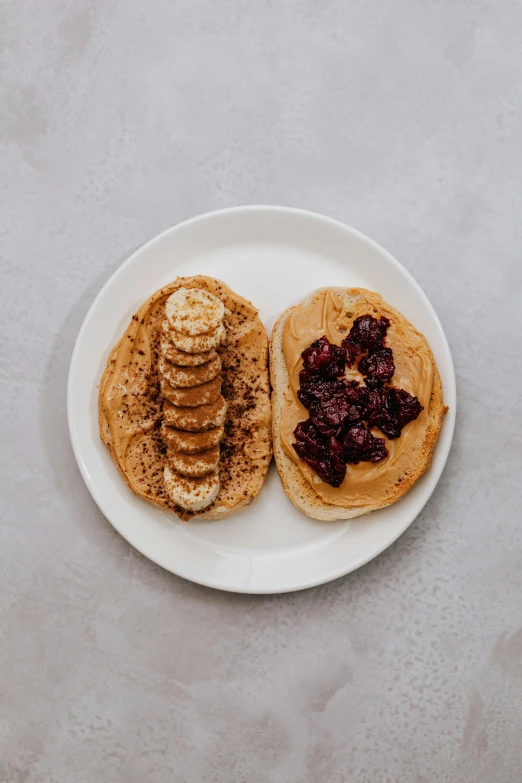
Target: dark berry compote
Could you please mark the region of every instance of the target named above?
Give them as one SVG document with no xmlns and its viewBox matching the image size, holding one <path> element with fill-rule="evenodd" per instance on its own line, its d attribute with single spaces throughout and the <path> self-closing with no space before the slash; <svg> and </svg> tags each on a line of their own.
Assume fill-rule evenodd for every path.
<svg viewBox="0 0 522 783">
<path fill-rule="evenodd" d="M 347 464 L 357 464 L 362 461 L 376 463 L 386 458 L 388 454 L 384 438 L 375 437 L 370 429 L 377 428 L 389 439 L 399 438 L 404 425 L 418 417 L 423 408 L 416 397 L 401 389 L 388 385 L 395 371 L 392 349 L 385 345 L 387 330 L 391 322 L 385 317 L 377 319 L 368 314 L 357 317 L 349 333 L 339 346 L 330 343 L 326 335 L 315 341 L 302 353 L 303 367 L 299 374 L 300 384 L 297 397 L 309 412 L 309 418 L 299 423 L 294 431 L 296 442 L 293 447 L 301 460 L 310 465 L 322 480 L 334 487 L 340 487 L 345 477 Z M 364 380 L 364 385 L 346 378 L 345 369 L 356 365 Z"/>
</svg>

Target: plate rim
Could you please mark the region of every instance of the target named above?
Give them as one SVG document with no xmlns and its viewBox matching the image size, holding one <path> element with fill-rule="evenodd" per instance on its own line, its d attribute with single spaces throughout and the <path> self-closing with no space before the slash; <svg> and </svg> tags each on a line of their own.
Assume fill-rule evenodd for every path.
<svg viewBox="0 0 522 783">
<path fill-rule="evenodd" d="M 442 324 L 429 298 L 412 274 L 391 253 L 370 237 L 343 221 L 311 210 L 272 204 L 252 204 L 235 206 L 212 210 L 190 217 L 163 230 L 138 247 L 119 265 L 100 288 L 88 309 L 76 337 L 70 361 L 67 382 L 67 416 L 69 436 L 77 465 L 83 480 L 91 496 L 110 525 L 135 549 L 142 555 L 167 571 L 196 584 L 231 593 L 269 595 L 299 591 L 331 582 L 353 572 L 377 557 L 396 542 L 420 514 L 433 494 L 446 465 L 453 440 L 457 406 L 457 393 L 455 371 L 451 350 Z M 216 579 L 190 576 L 182 567 L 174 569 L 162 557 L 146 553 L 143 547 L 132 540 L 133 536 L 124 532 L 124 527 L 113 521 L 105 511 L 103 498 L 91 478 L 84 462 L 72 412 L 73 382 L 80 349 L 83 338 L 88 329 L 98 302 L 107 287 L 116 280 L 137 256 L 160 242 L 167 236 L 182 230 L 191 225 L 221 215 L 246 213 L 259 211 L 285 213 L 321 221 L 351 233 L 377 250 L 411 283 L 436 324 L 449 360 L 448 367 L 450 377 L 444 381 L 445 389 L 449 386 L 448 395 L 454 402 L 446 415 L 444 443 L 437 442 L 437 446 L 443 450 L 439 466 L 431 476 L 428 490 L 422 504 L 404 515 L 404 521 L 396 532 L 369 552 L 347 566 L 313 579 L 272 588 L 261 588 L 249 585 L 241 586 L 232 586 Z"/>
</svg>

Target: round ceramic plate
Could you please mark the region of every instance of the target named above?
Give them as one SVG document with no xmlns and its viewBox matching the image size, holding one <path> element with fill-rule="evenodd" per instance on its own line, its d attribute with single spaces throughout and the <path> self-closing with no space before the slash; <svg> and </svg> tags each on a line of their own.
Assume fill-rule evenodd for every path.
<svg viewBox="0 0 522 783">
<path fill-rule="evenodd" d="M 278 207 L 256 206 L 229 209 L 199 216 L 165 231 L 133 254 L 109 279 L 91 306 L 79 333 L 71 362 L 68 389 L 68 417 L 71 438 L 78 465 L 91 494 L 109 521 L 132 546 L 165 569 L 192 581 L 219 589 L 247 593 L 275 593 L 308 588 L 347 574 L 377 556 L 404 532 L 427 502 L 438 481 L 446 461 L 453 434 L 456 400 L 454 371 L 449 347 L 440 323 L 428 299 L 409 273 L 386 251 L 364 235 L 343 224 L 318 214 Z M 285 495 L 273 463 L 256 504 L 239 514 L 221 522 L 183 522 L 135 496 L 128 488 L 98 436 L 97 389 L 110 349 L 122 334 L 134 312 L 146 298 L 179 275 L 199 274 L 220 278 L 257 307 L 269 333 L 279 314 L 319 286 L 361 286 L 377 291 L 425 334 L 433 350 L 442 378 L 445 402 L 449 407 L 430 469 L 403 499 L 389 507 L 351 521 L 330 523 L 311 520 L 296 509 Z"/>
</svg>

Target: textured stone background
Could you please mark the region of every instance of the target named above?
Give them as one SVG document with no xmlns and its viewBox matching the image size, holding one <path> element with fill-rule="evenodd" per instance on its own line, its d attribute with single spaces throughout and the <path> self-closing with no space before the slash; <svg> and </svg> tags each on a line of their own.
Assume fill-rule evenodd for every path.
<svg viewBox="0 0 522 783">
<path fill-rule="evenodd" d="M 521 4 L 510 0 L 149 0 L 5 0 L 0 5 L 1 342 L 0 713 L 0 783 L 316 783 L 518 783 L 522 777 L 522 579 L 520 393 L 522 157 L 520 143 L 522 108 Z M 361 571 L 319 589 L 278 597 L 240 597 L 200 588 L 165 573 L 132 550 L 101 516 L 81 481 L 69 444 L 65 416 L 65 379 L 75 336 L 91 300 L 112 271 L 142 242 L 177 221 L 212 208 L 259 202 L 293 205 L 327 213 L 360 228 L 388 248 L 412 271 L 434 303 L 449 337 L 458 375 L 460 407 L 454 444 L 443 479 L 423 514 L 396 545 Z"/>
</svg>

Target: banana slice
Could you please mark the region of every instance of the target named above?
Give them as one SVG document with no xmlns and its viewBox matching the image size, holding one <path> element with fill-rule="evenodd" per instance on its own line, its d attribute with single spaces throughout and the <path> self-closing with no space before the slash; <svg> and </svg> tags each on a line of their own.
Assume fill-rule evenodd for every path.
<svg viewBox="0 0 522 783">
<path fill-rule="evenodd" d="M 213 473 L 218 469 L 220 454 L 220 447 L 217 445 L 211 449 L 199 454 L 193 455 L 188 455 L 173 451 L 169 451 L 168 456 L 168 461 L 170 466 L 173 471 L 185 476 L 192 477 L 202 477 Z"/>
<path fill-rule="evenodd" d="M 210 361 L 204 364 L 193 367 L 180 367 L 174 364 L 171 364 L 161 357 L 158 364 L 158 368 L 160 373 L 168 382 L 172 387 L 179 388 L 187 388 L 199 386 L 213 380 L 221 372 L 221 360 L 217 352 L 214 358 Z"/>
<path fill-rule="evenodd" d="M 170 340 L 166 337 L 162 337 L 160 343 L 160 351 L 162 356 L 168 361 L 178 366 L 187 367 L 192 367 L 201 365 L 207 363 L 212 360 L 218 355 L 214 349 L 207 352 L 192 354 L 187 353 L 176 348 Z"/>
<path fill-rule="evenodd" d="M 191 408 L 208 405 L 214 403 L 219 397 L 221 393 L 222 377 L 218 375 L 211 381 L 207 383 L 189 388 L 174 388 L 163 378 L 160 379 L 160 387 L 162 396 L 174 405 Z"/>
<path fill-rule="evenodd" d="M 224 427 L 223 425 L 209 429 L 203 432 L 190 432 L 176 429 L 165 425 L 165 422 L 161 428 L 161 437 L 168 449 L 190 455 L 198 454 L 206 451 L 219 444 L 224 434 Z"/>
<path fill-rule="evenodd" d="M 170 326 L 169 322 L 166 318 L 162 324 L 163 333 L 166 334 L 177 349 L 186 353 L 193 354 L 207 352 L 218 347 L 225 340 L 226 332 L 224 325 L 221 322 L 216 329 L 212 331 L 194 336 L 187 335 L 174 331 Z"/>
<path fill-rule="evenodd" d="M 195 336 L 215 331 L 220 325 L 226 312 L 223 302 L 211 293 L 199 288 L 190 288 L 180 287 L 166 300 L 165 311 L 168 322 L 173 330 L 183 335 Z"/>
<path fill-rule="evenodd" d="M 191 511 L 199 511 L 209 506 L 216 498 L 220 490 L 219 472 L 217 471 L 205 477 L 199 478 L 189 478 L 174 472 L 167 466 L 164 467 L 164 475 L 165 487 L 169 496 L 173 502 L 185 509 Z"/>
<path fill-rule="evenodd" d="M 165 424 L 174 428 L 191 432 L 202 432 L 209 429 L 221 426 L 224 422 L 227 408 L 224 398 L 221 395 L 214 403 L 192 408 L 188 407 L 184 408 L 173 405 L 166 399 L 163 410 L 163 420 Z"/>
</svg>

